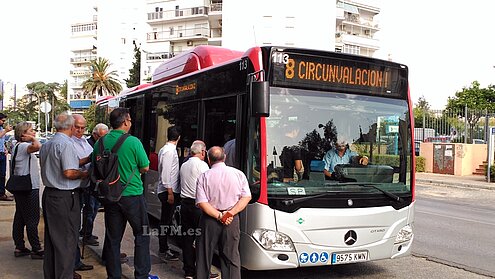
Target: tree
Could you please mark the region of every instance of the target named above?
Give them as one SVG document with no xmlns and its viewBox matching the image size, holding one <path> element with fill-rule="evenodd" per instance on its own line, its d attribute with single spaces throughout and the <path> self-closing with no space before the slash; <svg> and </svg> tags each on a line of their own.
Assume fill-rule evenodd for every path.
<svg viewBox="0 0 495 279">
<path fill-rule="evenodd" d="M 117 71 L 109 71 L 111 64 L 107 59 L 100 57 L 99 56 L 96 60 L 92 60 L 90 67 L 92 74 L 89 79 L 82 83 L 83 90 L 87 93 L 91 93 L 95 97 L 107 96 L 108 95 L 114 96 L 118 94 L 122 89 L 121 85 L 117 78 L 118 78 Z"/>
<path fill-rule="evenodd" d="M 57 114 L 70 109 L 65 98 L 63 99 L 58 97 L 57 94 L 61 88 L 58 83 L 33 82 L 26 85 L 29 93 L 16 100 L 16 108 L 15 110 L 10 106 L 6 108 L 6 112 L 13 124 L 28 120 L 37 122 L 40 126 L 41 127 L 45 125 L 45 119 L 44 114 L 40 112 L 38 104 L 47 100 L 52 105 L 51 116 L 51 120 Z M 38 113 L 40 113 L 40 121 L 38 122 Z"/>
<path fill-rule="evenodd" d="M 418 97 L 418 101 L 413 109 L 414 122 L 414 126 L 417 128 L 422 128 L 423 126 L 423 117 L 432 117 L 432 113 L 430 111 L 430 105 L 426 100 L 424 96 Z"/>
<path fill-rule="evenodd" d="M 470 138 L 472 138 L 474 129 L 481 117 L 485 116 L 484 110 L 491 111 L 495 110 L 495 89 L 493 85 L 491 85 L 487 88 L 480 88 L 480 85 L 478 81 L 473 81 L 470 87 L 465 87 L 460 91 L 456 92 L 454 97 L 449 97 L 447 102 L 446 109 L 457 112 L 458 117 L 465 117 L 466 120 L 469 126 L 470 134 Z M 476 109 L 477 112 L 469 113 L 465 115 L 466 108 L 472 110 Z"/>
<path fill-rule="evenodd" d="M 87 122 L 87 130 L 89 131 L 90 135 L 93 129 L 96 125 L 95 113 L 96 111 L 96 104 L 94 103 L 85 111 L 84 111 L 83 115 Z"/>
<path fill-rule="evenodd" d="M 131 88 L 140 84 L 140 74 L 141 66 L 140 68 L 141 56 L 141 52 L 139 46 L 138 48 L 136 44 L 134 44 L 134 56 L 135 60 L 132 65 L 132 67 L 129 71 L 129 77 L 128 79 L 124 79 L 128 88 Z"/>
</svg>

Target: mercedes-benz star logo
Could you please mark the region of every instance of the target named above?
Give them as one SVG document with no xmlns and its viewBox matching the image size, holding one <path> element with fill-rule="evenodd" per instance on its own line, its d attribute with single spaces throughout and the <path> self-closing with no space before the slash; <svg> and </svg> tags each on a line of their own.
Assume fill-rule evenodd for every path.
<svg viewBox="0 0 495 279">
<path fill-rule="evenodd" d="M 355 231 L 351 230 L 347 232 L 344 237 L 344 242 L 348 245 L 353 245 L 357 240 L 357 233 Z"/>
</svg>

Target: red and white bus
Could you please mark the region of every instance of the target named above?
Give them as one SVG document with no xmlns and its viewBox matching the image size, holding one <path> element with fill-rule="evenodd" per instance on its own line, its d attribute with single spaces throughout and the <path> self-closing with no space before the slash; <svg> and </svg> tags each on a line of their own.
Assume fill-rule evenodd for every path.
<svg viewBox="0 0 495 279">
<path fill-rule="evenodd" d="M 166 142 L 167 127 L 181 126 L 182 134 L 178 147 L 180 159 L 186 157 L 192 142 L 201 138 L 208 146 L 223 146 L 227 141 L 235 139 L 235 157 L 231 164 L 245 173 L 250 183 L 252 199 L 246 210 L 241 213 L 241 259 L 243 268 L 254 270 L 280 269 L 351 263 L 396 258 L 410 254 L 413 239 L 415 168 L 412 109 L 408 88 L 408 69 L 405 65 L 371 58 L 324 51 L 281 47 L 254 47 L 244 52 L 209 46 L 201 46 L 165 62 L 154 73 L 152 85 L 117 96 L 120 106 L 129 108 L 133 122 L 131 133 L 142 140 L 151 162 L 150 170 L 144 177 L 149 211 L 152 216 L 160 218 L 160 203 L 156 195 L 158 180 L 156 154 Z M 336 166 L 334 179 L 330 180 L 323 173 L 325 155 L 340 137 L 347 138 L 350 149 L 369 158 L 369 165 L 343 164 Z M 107 109 L 104 101 L 98 109 L 101 120 Z M 303 166 L 295 170 L 293 160 L 299 159 Z"/>
</svg>

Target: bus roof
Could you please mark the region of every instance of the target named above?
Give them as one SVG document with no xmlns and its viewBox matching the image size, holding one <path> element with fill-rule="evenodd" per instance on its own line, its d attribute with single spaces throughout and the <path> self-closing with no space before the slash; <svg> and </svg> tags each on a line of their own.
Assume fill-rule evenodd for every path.
<svg viewBox="0 0 495 279">
<path fill-rule="evenodd" d="M 205 46 L 199 46 L 187 52 L 181 54 L 162 63 L 154 72 L 152 78 L 152 84 L 156 84 L 168 80 L 215 65 L 217 65 L 231 60 L 240 58 L 245 52 L 236 51 L 220 47 L 203 45 Z"/>
</svg>

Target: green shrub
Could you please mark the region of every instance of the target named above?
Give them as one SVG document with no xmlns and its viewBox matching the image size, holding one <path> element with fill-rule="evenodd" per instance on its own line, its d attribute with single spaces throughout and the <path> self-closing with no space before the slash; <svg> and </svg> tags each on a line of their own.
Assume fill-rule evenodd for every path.
<svg viewBox="0 0 495 279">
<path fill-rule="evenodd" d="M 426 162 L 425 158 L 420 156 L 416 156 L 416 172 L 425 172 L 425 162 Z"/>
<path fill-rule="evenodd" d="M 490 182 L 495 182 L 495 165 L 492 165 L 490 168 Z M 484 172 L 486 178 L 487 176 L 487 171 L 488 167 L 486 166 L 485 165 L 485 169 Z"/>
<path fill-rule="evenodd" d="M 373 155 L 373 164 L 380 165 L 399 166 L 399 157 L 398 155 L 376 154 L 377 155 Z M 425 170 L 425 158 L 420 156 L 416 156 L 416 172 L 424 172 Z M 408 159 L 408 167 L 409 169 L 409 164 L 410 162 Z"/>
</svg>

